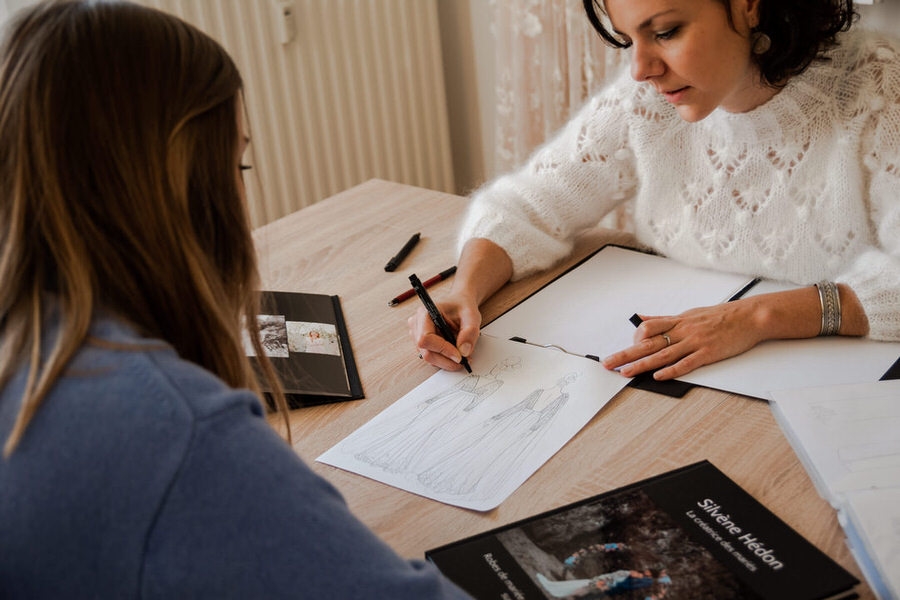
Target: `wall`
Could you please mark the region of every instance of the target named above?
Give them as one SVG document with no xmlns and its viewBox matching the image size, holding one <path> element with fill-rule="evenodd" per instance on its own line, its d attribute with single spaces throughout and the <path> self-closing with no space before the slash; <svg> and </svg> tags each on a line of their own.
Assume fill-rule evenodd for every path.
<svg viewBox="0 0 900 600">
<path fill-rule="evenodd" d="M 900 37 L 900 0 L 885 0 L 880 3 L 872 5 L 858 5 L 857 9 L 861 16 L 860 24 L 865 27 L 877 30 Z"/>
<path fill-rule="evenodd" d="M 441 33 L 441 46 L 444 59 L 444 75 L 450 131 L 452 160 L 454 167 L 454 181 L 456 193 L 467 194 L 477 182 L 483 181 L 485 176 L 485 149 L 482 145 L 482 106 L 478 95 L 482 85 L 480 77 L 481 66 L 485 61 L 476 51 L 475 36 L 484 35 L 478 28 L 487 3 L 483 0 L 476 0 L 473 4 L 468 0 L 437 0 Z"/>
<path fill-rule="evenodd" d="M 292 33 L 282 40 L 279 5 L 273 0 L 134 0 L 182 17 L 222 43 L 241 69 L 252 143 L 246 159 L 254 168 L 246 179 L 252 224 L 261 225 L 374 177 L 448 192 L 457 190 L 452 160 L 437 0 L 290 0 Z M 472 46 L 459 44 L 458 53 Z"/>
<path fill-rule="evenodd" d="M 444 72 L 453 169 L 453 187 L 457 193 L 464 194 L 483 182 L 492 168 L 493 128 L 493 44 L 490 32 L 490 11 L 489 0 L 437 0 L 440 25 L 441 50 L 444 57 Z M 0 0 L 0 22 L 17 9 L 35 2 L 37 0 Z M 166 4 L 165 0 L 136 0 L 141 3 L 155 5 Z M 226 2 L 230 0 L 202 0 L 207 8 L 214 2 Z M 264 3 L 270 0 L 236 0 L 240 2 Z M 200 0 L 190 0 L 200 8 Z M 324 3 L 332 0 L 316 0 Z"/>
<path fill-rule="evenodd" d="M 471 3 L 472 37 L 475 55 L 480 58 L 476 64 L 476 77 L 475 84 L 477 92 L 476 104 L 472 105 L 471 110 L 477 110 L 480 114 L 480 138 L 469 140 L 471 145 L 480 145 L 481 153 L 484 157 L 482 168 L 483 177 L 478 181 L 472 181 L 473 186 L 497 175 L 494 163 L 494 147 L 496 123 L 495 118 L 496 99 L 495 95 L 496 71 L 494 60 L 494 39 L 491 33 L 491 10 L 488 0 L 456 0 Z M 451 130 L 453 125 L 451 120 Z"/>
</svg>

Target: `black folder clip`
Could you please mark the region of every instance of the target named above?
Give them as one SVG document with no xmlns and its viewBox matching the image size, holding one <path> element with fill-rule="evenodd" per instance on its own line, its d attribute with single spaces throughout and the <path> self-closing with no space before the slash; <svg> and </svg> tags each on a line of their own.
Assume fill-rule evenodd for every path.
<svg viewBox="0 0 900 600">
<path fill-rule="evenodd" d="M 562 347 L 554 344 L 548 344 L 542 345 L 529 342 L 524 338 L 518 336 L 514 336 L 508 339 L 517 342 L 527 344 L 543 348 L 551 348 L 575 356 L 583 357 L 600 363 L 600 359 L 598 356 L 589 354 L 585 355 L 576 354 L 568 351 Z"/>
</svg>

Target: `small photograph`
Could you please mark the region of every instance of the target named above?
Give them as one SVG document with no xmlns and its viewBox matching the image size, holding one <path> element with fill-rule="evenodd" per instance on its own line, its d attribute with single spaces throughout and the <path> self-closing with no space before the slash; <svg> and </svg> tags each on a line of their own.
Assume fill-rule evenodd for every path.
<svg viewBox="0 0 900 600">
<path fill-rule="evenodd" d="M 694 600 L 719 600 L 756 598 L 754 594 L 702 546 L 694 541 L 642 491 L 636 490 L 502 532 L 497 537 L 548 599 L 613 598 L 625 600 L 672 600 L 686 598 Z"/>
<path fill-rule="evenodd" d="M 288 347 L 290 352 L 297 352 L 332 355 L 337 356 L 341 355 L 339 340 L 335 325 L 326 323 L 295 321 L 287 321 L 286 326 Z"/>
<path fill-rule="evenodd" d="M 284 315 L 258 315 L 258 324 L 260 332 L 260 341 L 267 356 L 271 358 L 289 358 L 288 334 Z M 250 341 L 249 334 L 244 328 L 242 335 L 244 349 L 247 356 L 257 356 Z"/>
</svg>

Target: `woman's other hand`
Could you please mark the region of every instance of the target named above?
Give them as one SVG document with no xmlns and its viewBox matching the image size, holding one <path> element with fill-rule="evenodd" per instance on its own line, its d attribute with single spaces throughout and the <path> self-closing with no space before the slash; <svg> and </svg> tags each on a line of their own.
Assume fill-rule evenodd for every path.
<svg viewBox="0 0 900 600">
<path fill-rule="evenodd" d="M 649 371 L 655 371 L 654 378 L 658 380 L 673 379 L 684 375 L 698 368 L 745 352 L 764 340 L 808 338 L 817 336 L 821 330 L 822 310 L 816 286 L 807 286 L 797 289 L 758 295 L 713 306 L 692 309 L 676 316 L 642 316 L 643 321 L 635 331 L 634 345 L 615 353 L 604 359 L 603 364 L 607 369 L 618 369 L 621 374 L 630 377 Z M 867 335 L 868 321 L 854 292 L 844 284 L 838 284 L 842 313 L 841 335 L 856 336 Z"/>
</svg>

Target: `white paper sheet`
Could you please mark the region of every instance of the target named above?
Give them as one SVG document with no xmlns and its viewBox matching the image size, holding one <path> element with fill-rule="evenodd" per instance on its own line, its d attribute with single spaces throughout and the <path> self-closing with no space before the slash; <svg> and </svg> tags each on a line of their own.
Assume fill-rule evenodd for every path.
<svg viewBox="0 0 900 600">
<path fill-rule="evenodd" d="M 607 246 L 576 268 L 551 283 L 485 327 L 482 331 L 496 337 L 509 338 L 515 336 L 525 338 L 530 343 L 559 345 L 570 353 L 603 357 L 633 344 L 635 326 L 628 320 L 633 314 L 654 315 L 676 314 L 697 306 L 712 305 L 725 301 L 750 281 L 746 276 L 688 267 L 666 258 L 614 246 Z"/>
<path fill-rule="evenodd" d="M 815 483 L 821 495 L 836 507 L 840 506 L 845 492 L 862 489 L 900 487 L 900 380 L 859 384 L 780 390 L 771 392 L 773 413 Z"/>
<path fill-rule="evenodd" d="M 900 487 L 886 490 L 868 490 L 849 493 L 841 520 L 843 526 L 848 535 L 851 550 L 866 578 L 880 600 L 900 600 Z"/>
<path fill-rule="evenodd" d="M 872 382 L 877 381 L 900 356 L 900 343 L 879 342 L 863 338 L 836 337 L 767 341 L 740 355 L 698 369 L 680 378 L 684 381 L 764 399 L 768 398 L 770 390 Z M 796 288 L 798 286 L 770 281 L 762 281 L 751 289 L 744 297 Z"/>
<path fill-rule="evenodd" d="M 667 258 L 608 245 L 578 267 L 556 280 L 485 327 L 483 331 L 497 337 L 523 337 L 531 343 L 557 345 L 574 354 L 591 354 L 601 358 L 633 344 L 634 326 L 628 319 L 632 314 L 673 315 L 698 306 L 707 306 L 726 301 L 750 281 L 744 276 L 689 267 Z M 861 338 L 833 337 L 768 341 L 740 355 L 698 369 L 680 378 L 685 382 L 764 399 L 775 389 L 869 382 L 878 380 L 900 356 L 900 343 L 879 342 Z M 798 287 L 778 282 L 760 281 L 744 297 Z"/>
<path fill-rule="evenodd" d="M 781 390 L 771 392 L 773 413 L 819 491 L 837 510 L 852 551 L 870 585 L 882 600 L 900 597 L 900 379 L 860 384 Z"/>
<path fill-rule="evenodd" d="M 483 335 L 479 341 L 478 352 L 471 362 L 473 373 L 439 371 L 316 460 L 445 503 L 481 511 L 494 509 L 578 432 L 629 380 L 609 371 L 590 359 Z"/>
</svg>

